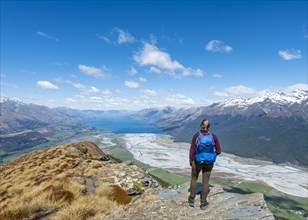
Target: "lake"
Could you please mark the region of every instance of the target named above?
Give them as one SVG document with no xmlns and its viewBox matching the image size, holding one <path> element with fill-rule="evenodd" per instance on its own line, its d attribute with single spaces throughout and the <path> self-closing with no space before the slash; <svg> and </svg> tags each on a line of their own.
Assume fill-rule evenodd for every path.
<svg viewBox="0 0 308 220">
<path fill-rule="evenodd" d="M 106 116 L 104 117 L 89 118 L 84 120 L 83 121 L 83 122 L 89 125 L 109 132 L 116 133 L 150 133 L 161 134 L 164 132 L 152 125 L 147 123 L 142 120 L 134 118 L 127 116 Z"/>
</svg>

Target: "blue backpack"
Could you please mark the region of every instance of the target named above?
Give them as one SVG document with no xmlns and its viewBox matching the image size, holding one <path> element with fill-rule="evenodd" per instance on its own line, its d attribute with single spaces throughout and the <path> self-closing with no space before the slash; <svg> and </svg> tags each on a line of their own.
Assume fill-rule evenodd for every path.
<svg viewBox="0 0 308 220">
<path fill-rule="evenodd" d="M 196 163 L 201 164 L 208 164 L 213 165 L 216 160 L 217 155 L 215 151 L 214 152 L 214 147 L 215 145 L 213 135 L 210 133 L 204 135 L 200 132 L 199 131 L 199 136 L 196 140 L 194 155 L 194 156 Z"/>
</svg>

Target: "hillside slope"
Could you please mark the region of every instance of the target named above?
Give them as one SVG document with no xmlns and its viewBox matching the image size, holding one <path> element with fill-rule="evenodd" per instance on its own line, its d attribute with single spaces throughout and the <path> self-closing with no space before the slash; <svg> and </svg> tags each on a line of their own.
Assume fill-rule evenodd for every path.
<svg viewBox="0 0 308 220">
<path fill-rule="evenodd" d="M 132 218 L 136 219 L 145 218 L 169 218 L 196 219 L 200 218 L 211 219 L 275 219 L 267 208 L 262 194 L 258 193 L 247 195 L 241 195 L 234 193 L 228 193 L 216 187 L 212 187 L 208 198 L 210 203 L 206 210 L 202 211 L 198 208 L 190 208 L 186 201 L 188 194 L 187 190 L 188 186 L 177 187 L 172 189 L 162 188 L 160 184 L 145 171 L 133 165 L 128 165 L 124 163 L 118 163 L 113 159 L 104 161 L 100 160 L 103 156 L 106 160 L 106 155 L 92 142 L 85 141 L 72 144 L 62 145 L 41 150 L 33 151 L 5 164 L 0 166 L 0 219 L 111 219 Z"/>
</svg>

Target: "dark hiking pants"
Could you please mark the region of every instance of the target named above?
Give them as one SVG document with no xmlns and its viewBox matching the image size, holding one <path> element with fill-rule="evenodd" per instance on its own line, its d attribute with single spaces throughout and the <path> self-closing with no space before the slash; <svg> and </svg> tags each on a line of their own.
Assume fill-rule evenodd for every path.
<svg viewBox="0 0 308 220">
<path fill-rule="evenodd" d="M 192 165 L 191 176 L 191 187 L 190 196 L 194 198 L 196 193 L 196 189 L 197 181 L 200 171 L 202 170 L 202 185 L 201 202 L 205 202 L 208 194 L 209 192 L 209 182 L 210 176 L 213 166 L 213 165 L 202 164 L 202 165 L 197 164 L 193 161 Z"/>
</svg>

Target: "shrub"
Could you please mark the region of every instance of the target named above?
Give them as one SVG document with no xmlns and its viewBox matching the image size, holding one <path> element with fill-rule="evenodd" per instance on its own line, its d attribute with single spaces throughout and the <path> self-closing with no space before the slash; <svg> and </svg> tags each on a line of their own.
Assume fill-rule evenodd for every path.
<svg viewBox="0 0 308 220">
<path fill-rule="evenodd" d="M 136 189 L 141 190 L 143 189 L 143 187 L 142 183 L 141 183 L 137 181 L 133 181 L 133 184 Z"/>
</svg>

